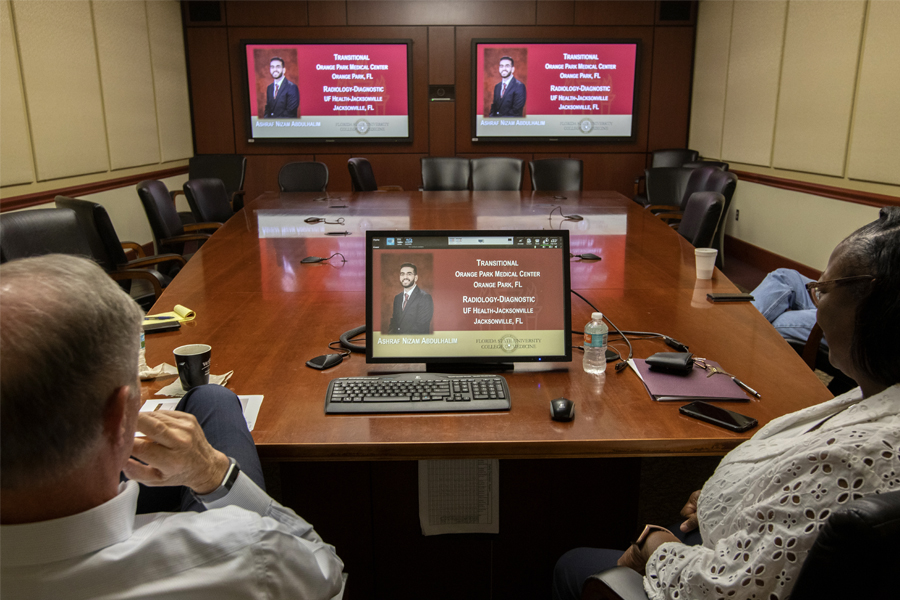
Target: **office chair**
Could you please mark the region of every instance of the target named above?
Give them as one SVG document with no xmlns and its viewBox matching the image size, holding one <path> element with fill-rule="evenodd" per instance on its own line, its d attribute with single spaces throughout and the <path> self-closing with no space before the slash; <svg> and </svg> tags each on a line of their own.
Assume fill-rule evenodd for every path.
<svg viewBox="0 0 900 600">
<path fill-rule="evenodd" d="M 682 167 L 658 167 L 645 169 L 645 193 L 643 197 L 646 203 L 644 207 L 653 206 L 656 211 L 663 210 L 673 211 L 680 210 L 689 181 L 694 169 Z"/>
<path fill-rule="evenodd" d="M 403 191 L 403 187 L 394 185 L 386 186 L 378 186 L 370 162 L 365 158 L 355 157 L 348 160 L 348 167 L 351 179 L 353 192 L 384 191 Z"/>
<path fill-rule="evenodd" d="M 672 221 L 680 220 L 686 207 L 687 201 L 694 193 L 702 191 L 717 191 L 721 193 L 721 189 L 711 189 L 709 186 L 710 179 L 715 172 L 721 170 L 712 166 L 707 166 L 703 167 L 682 167 L 678 169 L 691 169 L 688 175 L 681 198 L 680 207 L 674 207 L 668 204 L 648 204 L 644 209 L 658 215 L 663 220 L 671 224 Z M 675 173 L 684 173 L 684 171 L 675 171 Z M 669 172 L 667 168 L 665 172 Z"/>
<path fill-rule="evenodd" d="M 848 598 L 890 598 L 896 596 L 897 539 L 900 534 L 900 490 L 879 494 L 874 494 L 853 500 L 842 506 L 835 508 L 820 531 L 798 574 L 790 596 L 791 600 L 844 600 Z M 627 567 L 615 567 L 606 571 L 593 575 L 583 584 L 581 600 L 647 600 L 641 575 Z"/>
<path fill-rule="evenodd" d="M 102 256 L 94 256 L 87 234 L 80 223 L 75 211 L 69 208 L 50 208 L 0 214 L 0 263 L 35 256 L 50 254 L 65 254 L 84 257 L 99 263 L 105 250 L 98 248 Z M 119 282 L 138 279 L 147 281 L 153 286 L 154 294 L 144 301 L 150 305 L 161 294 L 163 280 L 161 275 L 150 270 L 138 269 L 106 270 L 111 278 Z"/>
<path fill-rule="evenodd" d="M 731 165 L 727 162 L 703 159 L 687 162 L 681 165 L 682 167 L 697 168 L 711 166 L 724 171 L 729 171 Z"/>
<path fill-rule="evenodd" d="M 161 292 L 171 281 L 171 275 L 186 263 L 184 258 L 176 254 L 164 254 L 147 257 L 142 247 L 134 242 L 120 242 L 119 238 L 105 208 L 98 203 L 61 196 L 56 196 L 55 203 L 58 208 L 70 209 L 75 212 L 78 223 L 88 242 L 93 260 L 115 279 L 117 274 L 132 273 L 136 275 L 138 271 L 144 271 L 150 274 L 152 278 L 137 276 L 133 279 L 145 279 L 153 285 L 155 280 L 159 285 L 158 293 L 154 284 L 154 294 L 134 297 L 136 301 L 146 310 L 150 308 Z M 131 293 L 131 278 L 118 280 L 121 287 L 127 292 Z M 125 248 L 135 252 L 138 258 L 129 261 L 125 253 Z M 164 265 L 168 274 L 164 274 L 151 268 L 159 265 Z"/>
<path fill-rule="evenodd" d="M 188 176 L 189 180 L 211 178 L 215 178 L 222 181 L 233 212 L 237 212 L 244 207 L 244 192 L 243 188 L 246 170 L 247 160 L 244 156 L 231 154 L 210 154 L 206 155 L 197 155 L 189 159 L 189 169 Z M 173 199 L 184 192 L 178 189 L 172 192 Z"/>
<path fill-rule="evenodd" d="M 184 184 L 183 188 L 192 212 L 195 222 L 208 223 L 224 223 L 234 214 L 228 200 L 227 192 L 224 183 L 220 180 L 215 178 L 191 179 Z"/>
<path fill-rule="evenodd" d="M 697 192 L 690 197 L 684 214 L 677 232 L 697 248 L 708 248 L 713 247 L 713 243 L 719 222 L 721 218 L 724 204 L 724 197 L 719 192 Z"/>
<path fill-rule="evenodd" d="M 650 168 L 679 167 L 698 160 L 699 154 L 697 151 L 688 149 L 661 149 L 652 152 Z M 648 204 L 646 193 L 641 190 L 641 183 L 645 181 L 645 175 L 641 175 L 636 178 L 634 182 L 634 190 L 633 200 L 639 204 L 644 205 Z"/>
<path fill-rule="evenodd" d="M 422 185 L 421 191 L 460 191 L 468 189 L 470 174 L 470 163 L 468 159 L 452 157 L 428 157 L 421 159 Z"/>
<path fill-rule="evenodd" d="M 328 167 L 322 162 L 293 162 L 283 166 L 279 172 L 278 177 L 279 188 L 283 192 L 325 192 L 329 178 Z"/>
<path fill-rule="evenodd" d="M 581 191 L 583 187 L 583 161 L 575 159 L 562 158 L 560 159 L 542 159 L 529 162 L 533 191 Z"/>
<path fill-rule="evenodd" d="M 472 185 L 473 191 L 521 191 L 524 173 L 524 161 L 520 159 L 503 157 L 472 158 L 470 162 Z"/>
<path fill-rule="evenodd" d="M 136 185 L 136 189 L 153 232 L 157 253 L 170 252 L 184 255 L 184 243 L 194 241 L 201 243 L 209 238 L 212 234 L 202 232 L 218 229 L 221 223 L 203 223 L 183 224 L 179 217 L 168 191 L 162 182 L 155 180 L 145 180 Z"/>
</svg>

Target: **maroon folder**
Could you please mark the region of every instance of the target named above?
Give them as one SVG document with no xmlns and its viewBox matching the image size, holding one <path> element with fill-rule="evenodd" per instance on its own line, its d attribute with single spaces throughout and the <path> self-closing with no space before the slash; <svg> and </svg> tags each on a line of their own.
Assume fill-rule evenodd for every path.
<svg viewBox="0 0 900 600">
<path fill-rule="evenodd" d="M 723 374 L 715 374 L 708 377 L 708 371 L 696 366 L 688 375 L 679 375 L 660 372 L 651 370 L 644 359 L 634 359 L 635 364 L 652 399 L 658 401 L 679 401 L 683 402 L 696 400 L 713 401 L 749 401 L 748 395 L 727 375 Z M 707 364 L 718 368 L 720 364 L 707 360 Z"/>
</svg>

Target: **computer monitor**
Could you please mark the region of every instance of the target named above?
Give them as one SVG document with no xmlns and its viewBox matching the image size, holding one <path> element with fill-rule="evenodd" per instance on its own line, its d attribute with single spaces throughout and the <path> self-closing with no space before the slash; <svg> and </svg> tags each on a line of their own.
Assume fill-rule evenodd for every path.
<svg viewBox="0 0 900 600">
<path fill-rule="evenodd" d="M 366 237 L 367 363 L 425 363 L 430 371 L 509 368 L 514 362 L 572 361 L 569 260 L 569 232 L 539 230 L 368 231 Z"/>
</svg>

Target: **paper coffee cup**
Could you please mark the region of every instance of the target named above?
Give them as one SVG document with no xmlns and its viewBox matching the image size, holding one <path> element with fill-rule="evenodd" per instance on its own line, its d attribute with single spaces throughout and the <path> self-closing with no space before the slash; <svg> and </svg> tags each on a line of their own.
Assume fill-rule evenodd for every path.
<svg viewBox="0 0 900 600">
<path fill-rule="evenodd" d="M 209 383 L 211 352 L 211 346 L 203 344 L 191 344 L 176 348 L 173 352 L 177 368 L 183 389 L 187 391 L 195 387 Z"/>
<path fill-rule="evenodd" d="M 696 274 L 697 279 L 706 280 L 711 279 L 714 271 L 717 254 L 717 249 L 709 248 L 695 248 Z"/>
</svg>

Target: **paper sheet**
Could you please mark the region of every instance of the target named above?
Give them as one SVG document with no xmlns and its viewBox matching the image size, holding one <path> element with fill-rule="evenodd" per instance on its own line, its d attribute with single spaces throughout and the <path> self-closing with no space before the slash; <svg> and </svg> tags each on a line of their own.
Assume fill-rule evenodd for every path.
<svg viewBox="0 0 900 600">
<path fill-rule="evenodd" d="M 253 431 L 260 407 L 264 397 L 263 395 L 238 395 L 243 409 L 243 413 L 249 430 Z M 142 412 L 150 412 L 158 410 L 174 410 L 180 400 L 149 400 L 144 403 L 140 410 Z M 136 437 L 143 437 L 142 433 L 136 433 Z"/>
<path fill-rule="evenodd" d="M 457 460 L 423 460 L 418 462 L 419 480 L 419 500 L 420 524 L 424 535 L 436 535 L 452 533 L 499 533 L 499 461 L 495 459 L 461 459 Z"/>
</svg>

